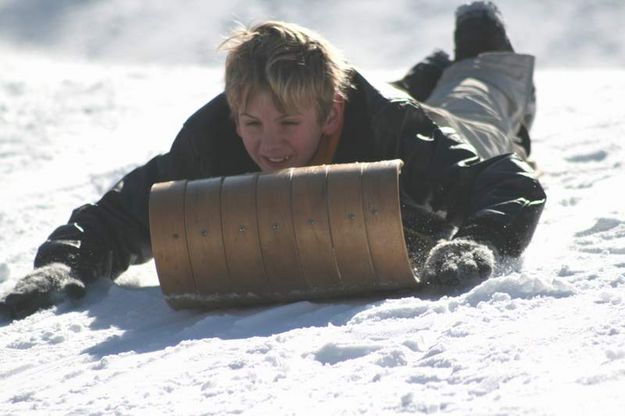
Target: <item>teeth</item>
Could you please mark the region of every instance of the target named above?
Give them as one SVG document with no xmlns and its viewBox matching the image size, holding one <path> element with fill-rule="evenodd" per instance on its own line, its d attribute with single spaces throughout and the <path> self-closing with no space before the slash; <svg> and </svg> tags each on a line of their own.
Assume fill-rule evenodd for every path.
<svg viewBox="0 0 625 416">
<path fill-rule="evenodd" d="M 288 157 L 278 158 L 273 158 L 269 157 L 267 158 L 270 162 L 275 163 L 281 163 L 286 161 L 290 159 L 290 156 L 286 156 Z"/>
</svg>

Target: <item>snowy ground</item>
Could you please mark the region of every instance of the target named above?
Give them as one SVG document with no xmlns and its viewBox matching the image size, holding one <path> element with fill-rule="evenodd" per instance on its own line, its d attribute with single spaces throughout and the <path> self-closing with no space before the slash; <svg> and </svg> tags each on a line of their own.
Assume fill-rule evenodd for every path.
<svg viewBox="0 0 625 416">
<path fill-rule="evenodd" d="M 546 415 L 621 414 L 625 404 L 625 215 L 621 192 L 625 183 L 624 156 L 625 110 L 620 93 L 625 90 L 625 70 L 544 70 L 537 73 L 540 109 L 534 132 L 535 153 L 550 200 L 521 272 L 495 278 L 460 296 L 425 301 L 417 296 L 390 300 L 367 300 L 322 304 L 303 302 L 278 307 L 210 313 L 174 312 L 163 302 L 152 263 L 130 270 L 117 284 L 101 283 L 77 306 L 66 304 L 13 323 L 0 323 L 0 409 L 2 414 L 369 414 L 373 415 L 407 413 Z M 154 154 L 166 150 L 184 118 L 220 89 L 221 72 L 195 67 L 110 66 L 56 62 L 23 54 L 0 58 L 0 192 L 0 295 L 9 290 L 20 276 L 29 271 L 36 246 L 81 203 L 94 200 L 124 172 Z M 392 79 L 396 73 L 372 73 L 377 80 Z"/>
<path fill-rule="evenodd" d="M 0 322 L 0 414 L 180 415 L 273 414 L 391 415 L 405 413 L 468 415 L 622 415 L 625 404 L 625 210 L 621 193 L 624 188 L 625 70 L 608 69 L 625 64 L 625 46 L 620 38 L 625 3 L 611 0 L 499 1 L 518 49 L 538 55 L 539 111 L 533 134 L 535 154 L 549 201 L 521 271 L 489 280 L 464 295 L 433 300 L 412 297 L 328 303 L 303 302 L 277 307 L 207 313 L 172 311 L 162 299 L 153 263 L 131 269 L 114 284 L 102 281 L 77 305 L 65 304 L 14 323 Z M 82 1 L 0 0 L 0 299 L 31 267 L 37 245 L 80 204 L 94 201 L 126 171 L 167 149 L 185 118 L 221 89 L 221 70 L 214 46 L 233 17 L 246 22 L 272 17 L 294 20 L 322 31 L 358 65 L 373 68 L 406 68 L 435 46 L 450 47 L 454 0 L 395 1 L 383 7 L 373 0 L 318 1 L 316 9 L 302 12 L 308 2 L 271 0 L 218 2 L 144 2 L 137 0 Z M 378 81 L 395 79 L 404 71 L 370 73 Z M 46 55 L 15 52 L 26 48 Z M 97 63 L 78 60 L 92 57 Z"/>
<path fill-rule="evenodd" d="M 448 50 L 452 47 L 453 11 L 463 0 L 318 0 L 237 0 L 219 1 L 187 0 L 183 2 L 160 0 L 0 0 L 0 42 L 47 53 L 54 52 L 100 60 L 214 65 L 224 58 L 215 53 L 215 47 L 223 38 L 223 33 L 232 28 L 234 19 L 247 24 L 270 18 L 297 22 L 318 31 L 347 53 L 351 62 L 369 68 L 388 68 L 390 63 L 406 68 L 436 47 Z M 495 0 L 508 24 L 508 30 L 516 48 L 539 56 L 541 65 L 556 66 L 586 65 L 599 66 L 625 66 L 625 47 L 622 24 L 625 19 L 625 2 L 618 0 Z"/>
</svg>

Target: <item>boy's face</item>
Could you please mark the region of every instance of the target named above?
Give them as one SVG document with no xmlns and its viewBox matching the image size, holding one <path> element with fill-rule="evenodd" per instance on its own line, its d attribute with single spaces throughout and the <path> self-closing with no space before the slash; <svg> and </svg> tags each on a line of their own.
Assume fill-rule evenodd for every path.
<svg viewBox="0 0 625 416">
<path fill-rule="evenodd" d="M 276 108 L 270 93 L 262 92 L 250 97 L 246 107 L 237 114 L 237 133 L 242 139 L 247 152 L 263 172 L 271 172 L 285 168 L 306 166 L 315 154 L 319 145 L 322 135 L 331 133 L 335 123 L 331 122 L 332 116 L 323 124 L 319 123 L 316 110 L 314 106 L 296 109 L 283 113 Z"/>
</svg>

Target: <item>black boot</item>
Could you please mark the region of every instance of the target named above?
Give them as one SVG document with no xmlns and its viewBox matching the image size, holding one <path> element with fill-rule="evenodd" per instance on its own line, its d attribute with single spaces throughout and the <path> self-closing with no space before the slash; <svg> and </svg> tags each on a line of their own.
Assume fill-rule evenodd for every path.
<svg viewBox="0 0 625 416">
<path fill-rule="evenodd" d="M 456 25 L 454 33 L 455 51 L 455 61 L 472 58 L 484 52 L 515 52 L 506 33 L 505 27 L 502 16 L 496 5 L 489 1 L 477 1 L 472 3 L 460 6 L 456 11 Z"/>
<path fill-rule="evenodd" d="M 402 79 L 392 82 L 392 85 L 406 92 L 418 101 L 425 101 L 431 94 L 443 72 L 451 63 L 450 59 L 447 53 L 441 50 L 436 50 L 420 62 L 413 66 Z"/>
</svg>

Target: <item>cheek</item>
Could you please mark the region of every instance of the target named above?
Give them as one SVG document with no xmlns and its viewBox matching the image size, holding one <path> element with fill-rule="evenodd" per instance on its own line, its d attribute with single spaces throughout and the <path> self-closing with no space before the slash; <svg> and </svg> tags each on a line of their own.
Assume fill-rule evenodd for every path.
<svg viewBox="0 0 625 416">
<path fill-rule="evenodd" d="M 314 152 L 317 148 L 319 144 L 322 134 L 320 129 L 311 126 L 303 132 L 301 132 L 298 138 L 298 146 L 299 150 L 303 152 L 308 153 Z"/>
<path fill-rule="evenodd" d="M 241 139 L 241 140 L 246 151 L 252 158 L 255 158 L 255 155 L 258 153 L 259 141 L 256 135 L 252 134 L 246 129 L 242 129 L 237 126 L 237 133 Z"/>
<path fill-rule="evenodd" d="M 244 146 L 246 150 L 249 154 L 252 154 L 255 147 L 254 142 L 244 137 L 243 136 L 242 141 Z"/>
<path fill-rule="evenodd" d="M 245 127 L 238 126 L 236 130 L 238 135 L 240 136 L 243 142 L 246 146 L 258 141 L 257 136 L 257 134 L 254 134 L 253 130 L 249 128 Z"/>
</svg>

